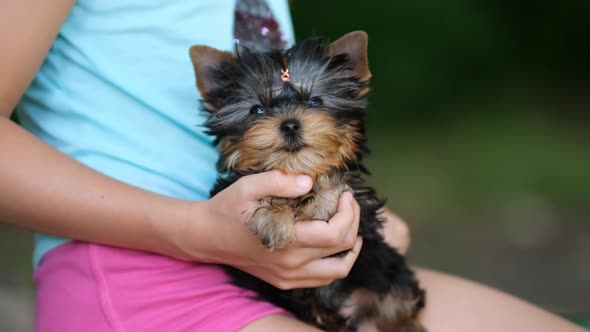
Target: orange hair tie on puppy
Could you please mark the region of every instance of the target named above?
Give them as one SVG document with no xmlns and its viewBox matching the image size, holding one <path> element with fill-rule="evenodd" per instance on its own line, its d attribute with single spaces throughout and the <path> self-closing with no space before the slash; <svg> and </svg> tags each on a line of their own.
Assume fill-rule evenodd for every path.
<svg viewBox="0 0 590 332">
<path fill-rule="evenodd" d="M 289 70 L 288 68 L 286 69 L 281 69 L 281 80 L 284 82 L 290 82 L 290 77 Z"/>
</svg>

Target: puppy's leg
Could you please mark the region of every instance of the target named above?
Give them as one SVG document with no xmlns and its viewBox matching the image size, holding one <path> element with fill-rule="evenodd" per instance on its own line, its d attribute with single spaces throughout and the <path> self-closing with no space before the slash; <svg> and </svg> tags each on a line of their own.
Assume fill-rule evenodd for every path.
<svg viewBox="0 0 590 332">
<path fill-rule="evenodd" d="M 340 312 L 342 316 L 348 317 L 348 326 L 355 329 L 387 332 L 385 331 L 402 332 L 427 332 L 417 319 L 416 309 L 419 305 L 420 298 L 408 293 L 404 294 L 397 289 L 393 289 L 389 292 L 385 294 L 380 294 L 376 292 L 365 289 L 359 289 L 354 291 L 344 304 Z"/>
<path fill-rule="evenodd" d="M 374 326 L 378 331 L 413 332 L 426 332 L 418 320 L 419 311 L 424 305 L 424 291 L 420 289 L 412 271 L 406 266 L 403 257 L 394 250 L 381 241 L 369 240 L 364 243 L 356 263 L 348 277 L 342 281 L 354 290 L 341 307 L 340 314 L 348 318 L 348 326 L 353 329 L 363 326 Z"/>
<path fill-rule="evenodd" d="M 263 245 L 270 249 L 284 248 L 293 240 L 294 234 L 294 213 L 292 207 L 284 202 L 276 202 L 277 199 L 269 199 L 263 206 L 257 209 L 247 222 L 247 224 L 251 231 L 258 235 Z"/>
</svg>

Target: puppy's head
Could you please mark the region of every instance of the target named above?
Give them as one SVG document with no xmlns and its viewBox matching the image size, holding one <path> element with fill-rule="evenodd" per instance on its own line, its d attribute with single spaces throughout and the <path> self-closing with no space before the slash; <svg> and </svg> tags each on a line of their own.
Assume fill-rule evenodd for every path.
<svg viewBox="0 0 590 332">
<path fill-rule="evenodd" d="M 367 60 L 367 35 L 363 32 L 352 32 L 332 43 L 316 38 L 307 40 L 285 51 L 275 51 L 261 53 L 238 47 L 235 53 L 224 52 L 207 46 L 192 46 L 190 52 L 204 109 L 210 113 L 206 124 L 210 134 L 215 135 L 221 154 L 220 166 L 222 170 L 243 173 L 261 172 L 276 169 L 288 174 L 307 174 L 313 176 L 325 173 L 333 169 L 359 169 L 359 160 L 366 149 L 364 143 L 364 109 L 367 104 L 368 82 L 371 76 Z"/>
</svg>

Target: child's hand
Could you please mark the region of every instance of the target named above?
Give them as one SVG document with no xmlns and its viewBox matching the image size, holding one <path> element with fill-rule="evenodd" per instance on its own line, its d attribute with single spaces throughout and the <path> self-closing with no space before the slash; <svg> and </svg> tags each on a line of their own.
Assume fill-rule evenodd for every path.
<svg viewBox="0 0 590 332">
<path fill-rule="evenodd" d="M 246 227 L 246 220 L 259 205 L 259 200 L 267 196 L 282 197 L 298 197 L 308 192 L 312 186 L 311 178 L 304 176 L 289 176 L 274 171 L 244 177 L 206 202 L 205 214 L 189 216 L 193 221 L 193 226 L 187 225 L 187 236 L 196 231 L 208 234 L 208 240 L 197 247 L 198 252 L 206 256 L 199 258 L 210 262 L 228 264 L 245 271 L 282 289 L 315 287 L 328 284 L 335 279 L 342 278 L 347 275 L 358 255 L 363 241 L 357 236 L 360 208 L 350 193 L 344 193 L 340 199 L 337 212 L 327 223 L 323 221 L 312 221 L 298 222 L 295 228 L 295 240 L 287 248 L 270 251 L 262 246 L 260 240 Z M 351 252 L 342 257 L 322 258 L 351 248 Z"/>
</svg>

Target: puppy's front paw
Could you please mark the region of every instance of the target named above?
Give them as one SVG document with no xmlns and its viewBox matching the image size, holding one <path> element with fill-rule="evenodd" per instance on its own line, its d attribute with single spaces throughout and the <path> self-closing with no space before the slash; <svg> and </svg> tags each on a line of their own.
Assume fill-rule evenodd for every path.
<svg viewBox="0 0 590 332">
<path fill-rule="evenodd" d="M 277 249 L 286 247 L 294 238 L 294 214 L 293 210 L 290 206 L 285 205 L 281 206 L 264 206 L 257 209 L 247 223 L 250 230 L 259 236 L 263 245 L 270 249 Z"/>
</svg>

